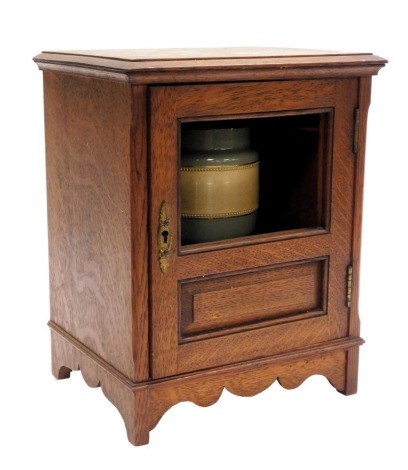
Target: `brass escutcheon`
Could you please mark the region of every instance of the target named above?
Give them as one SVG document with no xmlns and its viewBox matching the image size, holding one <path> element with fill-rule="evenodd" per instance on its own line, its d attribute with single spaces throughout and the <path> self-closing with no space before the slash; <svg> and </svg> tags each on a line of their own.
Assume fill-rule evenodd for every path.
<svg viewBox="0 0 408 470">
<path fill-rule="evenodd" d="M 170 256 L 172 241 L 172 235 L 170 229 L 170 222 L 171 222 L 167 203 L 164 200 L 160 209 L 159 220 L 159 224 L 157 237 L 158 243 L 158 256 L 160 268 L 163 273 L 166 274 L 170 266 Z"/>
</svg>

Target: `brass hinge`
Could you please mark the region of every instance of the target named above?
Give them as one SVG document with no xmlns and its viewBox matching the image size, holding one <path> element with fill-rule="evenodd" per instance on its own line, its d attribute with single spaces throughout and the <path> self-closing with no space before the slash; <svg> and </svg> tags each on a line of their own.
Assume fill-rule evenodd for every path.
<svg viewBox="0 0 408 470">
<path fill-rule="evenodd" d="M 357 108 L 354 111 L 354 120 L 353 141 L 353 152 L 356 153 L 358 152 L 359 141 L 359 137 L 360 117 L 360 110 L 361 109 Z"/>
<path fill-rule="evenodd" d="M 346 292 L 346 305 L 349 309 L 351 307 L 352 295 L 352 290 L 353 272 L 353 268 L 350 264 L 347 268 L 347 273 Z"/>
</svg>

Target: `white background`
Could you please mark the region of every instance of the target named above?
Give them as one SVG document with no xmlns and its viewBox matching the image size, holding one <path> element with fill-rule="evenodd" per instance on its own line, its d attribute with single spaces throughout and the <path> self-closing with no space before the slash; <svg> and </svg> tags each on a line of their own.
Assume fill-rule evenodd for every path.
<svg viewBox="0 0 408 470">
<path fill-rule="evenodd" d="M 372 468 L 407 469 L 407 302 L 407 205 L 408 201 L 407 164 L 407 93 L 406 20 L 400 0 L 376 1 L 233 1 L 208 0 L 184 2 L 179 0 L 157 1 L 13 1 L 0 6 L 0 117 L 0 440 L 0 469 L 146 468 L 187 469 L 215 468 L 344 469 Z M 73 373 L 70 380 L 57 382 L 51 375 L 48 321 L 48 275 L 42 87 L 42 75 L 30 59 L 42 50 L 165 47 L 197 47 L 201 46 L 278 46 L 373 52 L 391 61 L 374 79 L 368 133 L 360 313 L 365 344 L 361 349 L 359 394 L 347 398 L 336 392 L 323 377 L 312 377 L 294 391 L 283 390 L 277 383 L 255 398 L 239 398 L 225 391 L 217 405 L 204 409 L 189 403 L 178 404 L 167 413 L 152 433 L 149 446 L 135 448 L 128 443 L 121 416 L 99 390 L 86 387 L 80 373 Z"/>
</svg>

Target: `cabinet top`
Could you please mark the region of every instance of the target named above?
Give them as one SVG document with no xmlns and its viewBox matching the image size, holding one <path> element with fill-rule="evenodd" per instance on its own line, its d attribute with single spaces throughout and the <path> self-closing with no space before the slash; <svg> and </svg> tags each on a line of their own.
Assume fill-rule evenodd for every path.
<svg viewBox="0 0 408 470">
<path fill-rule="evenodd" d="M 171 49 L 108 50 L 86 51 L 46 51 L 33 58 L 41 70 L 50 70 L 98 77 L 135 83 L 167 83 L 234 80 L 255 80 L 268 79 L 338 77 L 375 75 L 387 61 L 370 53 L 351 53 L 317 50 L 256 47 L 242 48 Z"/>
</svg>

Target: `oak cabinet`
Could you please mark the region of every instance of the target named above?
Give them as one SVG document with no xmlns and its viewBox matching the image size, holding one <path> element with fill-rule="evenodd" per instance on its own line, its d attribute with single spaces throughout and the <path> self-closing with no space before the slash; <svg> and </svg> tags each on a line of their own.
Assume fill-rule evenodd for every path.
<svg viewBox="0 0 408 470">
<path fill-rule="evenodd" d="M 359 335 L 358 290 L 365 138 L 371 78 L 387 61 L 374 55 L 263 48 L 232 49 L 45 52 L 35 58 L 44 75 L 51 302 L 51 321 L 53 374 L 58 378 L 68 378 L 71 370 L 81 370 L 88 385 L 99 386 L 123 415 L 130 441 L 136 445 L 148 443 L 149 433 L 169 407 L 186 399 L 205 406 L 217 401 L 224 387 L 239 395 L 254 395 L 278 379 L 285 388 L 295 387 L 312 374 L 323 374 L 340 393 L 351 394 L 357 391 L 358 349 L 363 342 Z M 250 233 L 230 238 L 219 236 L 208 241 L 190 242 L 183 234 L 181 199 L 183 195 L 181 151 L 190 130 L 232 129 L 247 128 L 252 151 L 257 152 L 256 220 Z M 226 205 L 213 189 L 222 184 L 233 187 L 228 171 L 248 171 L 250 166 L 230 164 L 225 167 L 210 166 L 198 170 L 209 172 L 200 187 L 195 176 L 191 181 L 196 191 L 203 191 L 205 207 Z M 241 217 L 250 188 L 235 183 L 229 207 L 222 217 Z M 218 216 L 203 215 L 206 224 L 222 224 Z"/>
</svg>

